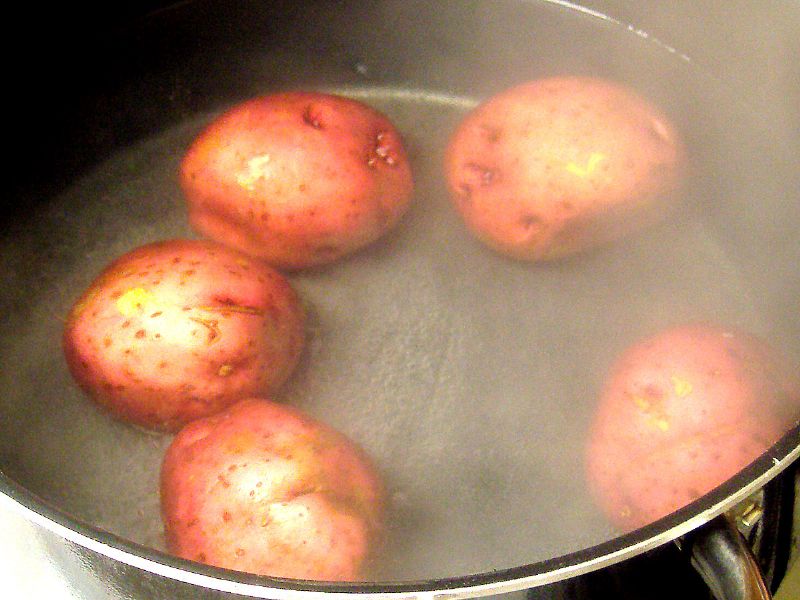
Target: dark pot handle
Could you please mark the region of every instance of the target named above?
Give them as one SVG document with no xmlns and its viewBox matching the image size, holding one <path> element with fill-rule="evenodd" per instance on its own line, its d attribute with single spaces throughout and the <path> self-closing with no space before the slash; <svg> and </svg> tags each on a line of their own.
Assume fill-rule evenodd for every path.
<svg viewBox="0 0 800 600">
<path fill-rule="evenodd" d="M 765 582 L 760 569 L 749 547 L 731 518 L 721 515 L 702 527 L 687 540 L 691 563 L 706 583 L 717 600 L 771 600 L 772 596 Z"/>
</svg>

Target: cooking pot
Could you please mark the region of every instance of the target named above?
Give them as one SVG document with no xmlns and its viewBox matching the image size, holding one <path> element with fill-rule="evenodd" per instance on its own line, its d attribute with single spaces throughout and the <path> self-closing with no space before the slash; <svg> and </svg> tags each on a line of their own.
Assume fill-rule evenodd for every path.
<svg viewBox="0 0 800 600">
<path fill-rule="evenodd" d="M 605 521 L 586 493 L 581 455 L 599 386 L 615 355 L 645 334 L 676 323 L 702 319 L 733 324 L 760 334 L 800 365 L 800 248 L 798 63 L 800 6 L 707 1 L 679 7 L 626 2 L 498 1 L 188 2 L 142 14 L 105 14 L 99 31 L 75 14 L 36 20 L 37 57 L 23 53 L 8 73 L 16 93 L 8 123 L 11 185 L 3 205 L 0 353 L 0 488 L 8 504 L 48 531 L 54 557 L 77 554 L 86 570 L 102 577 L 121 598 L 374 596 L 467 597 L 534 588 L 555 598 L 567 581 L 694 533 L 774 478 L 800 454 L 800 428 L 795 427 L 739 475 L 690 505 L 642 529 L 622 535 Z M 180 560 L 165 553 L 158 511 L 158 468 L 170 436 L 145 432 L 110 419 L 87 400 L 70 379 L 59 348 L 63 318 L 77 295 L 110 259 L 151 240 L 191 235 L 176 178 L 178 162 L 190 141 L 216 114 L 242 99 L 282 89 L 313 89 L 353 96 L 387 113 L 405 135 L 416 178 L 414 206 L 398 228 L 372 247 L 332 266 L 289 275 L 310 309 L 310 343 L 300 369 L 276 399 L 301 407 L 357 440 L 378 463 L 390 493 L 388 540 L 371 581 L 339 584 L 259 577 Z M 532 266 L 498 256 L 471 239 L 448 204 L 442 173 L 443 146 L 462 116 L 481 100 L 516 83 L 559 73 L 608 77 L 632 86 L 667 110 L 684 134 L 693 164 L 680 211 L 665 222 L 611 246 L 559 263 Z"/>
</svg>

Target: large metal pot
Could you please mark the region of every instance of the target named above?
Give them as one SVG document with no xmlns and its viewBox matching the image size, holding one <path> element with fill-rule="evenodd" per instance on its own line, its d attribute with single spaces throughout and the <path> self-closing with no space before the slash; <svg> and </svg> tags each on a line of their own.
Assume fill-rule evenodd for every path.
<svg viewBox="0 0 800 600">
<path fill-rule="evenodd" d="M 615 355 L 642 334 L 676 322 L 701 318 L 734 323 L 763 335 L 800 364 L 800 234 L 800 168 L 800 77 L 790 57 L 800 55 L 800 5 L 710 1 L 677 7 L 624 2 L 404 1 L 357 2 L 322 0 L 305 2 L 190 2 L 132 20 L 114 15 L 100 32 L 69 18 L 36 40 L 49 52 L 23 58 L 11 72 L 18 92 L 10 125 L 12 187 L 3 204 L 0 352 L 0 488 L 6 503 L 45 530 L 51 552 L 108 583 L 116 597 L 171 598 L 249 596 L 279 598 L 344 595 L 467 597 L 544 586 L 542 594 L 558 595 L 560 582 L 647 551 L 700 528 L 776 476 L 800 454 L 800 429 L 796 428 L 735 478 L 692 505 L 642 530 L 621 536 L 604 521 L 585 493 L 580 456 L 597 386 Z M 351 435 L 377 459 L 392 493 L 389 543 L 374 581 L 346 584 L 277 580 L 197 565 L 164 554 L 158 510 L 157 468 L 169 438 L 129 428 L 99 413 L 72 384 L 59 350 L 60 319 L 79 292 L 110 259 L 146 241 L 191 234 L 185 220 L 175 172 L 188 142 L 216 113 L 245 97 L 286 88 L 312 88 L 357 96 L 387 113 L 406 135 L 417 180 L 415 206 L 398 230 L 367 251 L 330 268 L 291 276 L 312 310 L 313 338 L 304 366 L 280 396 Z M 682 212 L 663 227 L 573 261 L 538 268 L 500 258 L 470 239 L 446 202 L 440 159 L 448 136 L 465 111 L 496 91 L 528 79 L 558 73 L 590 74 L 622 79 L 656 100 L 674 116 L 689 143 L 694 168 Z"/>
</svg>

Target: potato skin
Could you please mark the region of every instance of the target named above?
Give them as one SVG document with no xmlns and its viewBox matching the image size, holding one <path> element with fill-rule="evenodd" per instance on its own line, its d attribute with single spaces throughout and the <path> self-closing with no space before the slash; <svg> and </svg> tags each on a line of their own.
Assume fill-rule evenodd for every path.
<svg viewBox="0 0 800 600">
<path fill-rule="evenodd" d="M 413 190 L 412 173 L 400 135 L 388 118 L 363 103 L 339 96 L 308 92 L 287 92 L 256 98 L 235 106 L 210 124 L 191 145 L 181 164 L 181 183 L 187 202 L 190 223 L 201 234 L 261 258 L 282 269 L 296 269 L 329 263 L 374 241 L 394 226 L 407 210 Z"/>
<path fill-rule="evenodd" d="M 497 251 L 518 259 L 536 261 L 561 258 L 615 240 L 660 219 L 674 203 L 685 169 L 685 151 L 677 133 L 665 114 L 632 91 L 609 81 L 591 78 L 565 77 L 537 80 L 508 89 L 491 98 L 467 115 L 451 138 L 446 152 L 445 169 L 452 202 L 470 230 L 482 241 Z"/>
<path fill-rule="evenodd" d="M 625 531 L 644 526 L 684 506 L 726 481 L 762 454 L 790 428 L 799 416 L 800 392 L 796 373 L 762 341 L 746 333 L 702 323 L 670 328 L 629 348 L 618 360 L 603 391 L 590 431 L 586 460 L 588 481 L 594 498 L 613 524 Z"/>
<path fill-rule="evenodd" d="M 384 492 L 376 472 L 362 452 L 342 434 L 290 407 L 259 399 L 247 399 L 214 416 L 190 424 L 179 432 L 165 455 L 161 473 L 162 514 L 169 550 L 178 556 L 216 566 L 276 577 L 337 581 L 357 580 L 382 527 Z"/>
<path fill-rule="evenodd" d="M 63 350 L 71 373 L 83 390 L 116 418 L 151 429 L 175 431 L 189 421 L 218 412 L 243 397 L 274 391 L 288 378 L 298 361 L 304 344 L 304 312 L 299 299 L 286 279 L 271 267 L 241 253 L 211 241 L 171 240 L 144 245 L 118 258 L 105 269 L 76 302 L 68 316 L 63 336 Z"/>
</svg>

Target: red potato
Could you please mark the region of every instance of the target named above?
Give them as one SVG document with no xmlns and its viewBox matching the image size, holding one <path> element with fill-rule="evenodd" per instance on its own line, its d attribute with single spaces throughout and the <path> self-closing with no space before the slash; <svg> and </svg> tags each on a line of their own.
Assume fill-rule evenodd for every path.
<svg viewBox="0 0 800 600">
<path fill-rule="evenodd" d="M 288 378 L 299 359 L 304 342 L 304 313 L 298 298 L 286 279 L 272 268 L 241 253 L 211 241 L 173 240 L 144 245 L 112 262 L 79 298 L 70 312 L 63 335 L 63 349 L 71 373 L 86 393 L 115 417 L 151 429 L 175 431 L 189 421 L 218 412 L 243 397 L 274 391 Z"/>
<path fill-rule="evenodd" d="M 504 91 L 479 106 L 464 119 L 449 142 L 446 155 L 446 175 L 452 200 L 470 230 L 488 246 L 511 257 L 532 261 L 555 259 L 603 244 L 657 221 L 672 205 L 685 169 L 684 150 L 676 130 L 664 113 L 632 91 L 611 82 L 593 78 L 564 77 L 534 81 Z"/>
<path fill-rule="evenodd" d="M 604 389 L 591 428 L 586 457 L 587 475 L 592 494 L 611 522 L 625 531 L 641 527 L 677 510 L 722 484 L 766 451 L 797 419 L 800 406 L 800 388 L 795 372 L 764 343 L 751 335 L 719 327 L 700 324 L 671 328 L 628 349 L 617 362 Z"/>
<path fill-rule="evenodd" d="M 295 269 L 328 263 L 368 245 L 392 228 L 407 210 L 413 190 L 412 174 L 399 132 L 385 116 L 358 101 L 334 95 L 296 92 L 275 94 L 246 101 L 220 116 L 193 142 L 181 165 L 181 182 L 188 205 L 190 223 L 199 233 L 261 258 L 280 268 Z"/>
<path fill-rule="evenodd" d="M 162 513 L 169 550 L 180 557 L 216 566 L 264 575 L 315 580 L 344 581 L 357 580 L 382 527 L 384 494 L 380 479 L 363 453 L 342 434 L 290 407 L 265 400 L 248 399 L 219 414 L 188 425 L 177 435 L 164 458 L 161 474 Z"/>
</svg>

